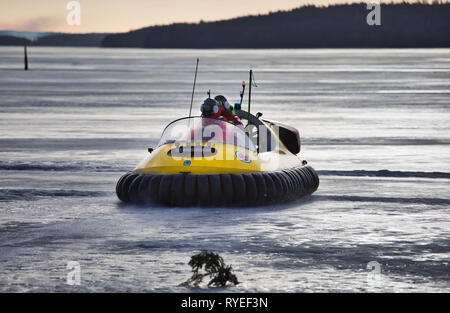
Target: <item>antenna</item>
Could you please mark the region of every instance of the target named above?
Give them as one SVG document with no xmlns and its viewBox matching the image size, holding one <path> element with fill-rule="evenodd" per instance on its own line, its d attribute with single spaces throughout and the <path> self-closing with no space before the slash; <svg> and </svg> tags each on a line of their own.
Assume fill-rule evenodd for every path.
<svg viewBox="0 0 450 313">
<path fill-rule="evenodd" d="M 248 107 L 248 124 L 250 124 L 250 113 L 251 97 L 251 89 L 252 85 L 253 71 L 251 70 L 250 69 L 249 86 L 249 90 Z"/>
<path fill-rule="evenodd" d="M 195 91 L 196 82 L 197 74 L 198 70 L 199 58 L 197 58 L 195 74 L 193 88 L 191 100 L 189 115 L 189 119 L 191 116 L 192 108 L 194 95 Z"/>
</svg>

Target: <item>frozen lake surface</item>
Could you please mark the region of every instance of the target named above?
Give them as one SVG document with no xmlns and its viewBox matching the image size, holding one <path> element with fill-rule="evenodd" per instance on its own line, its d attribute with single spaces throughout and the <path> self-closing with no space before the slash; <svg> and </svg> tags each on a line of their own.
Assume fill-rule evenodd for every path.
<svg viewBox="0 0 450 313">
<path fill-rule="evenodd" d="M 176 286 L 190 277 L 189 257 L 203 249 L 217 252 L 232 266 L 241 284 L 235 287 L 212 291 L 257 292 L 450 292 L 450 49 L 365 50 L 185 50 L 102 49 L 90 48 L 29 48 L 30 71 L 23 71 L 23 47 L 0 47 L 0 262 L 0 292 L 168 292 L 207 291 Z M 253 89 L 252 112 L 262 111 L 266 118 L 283 121 L 298 128 L 302 138 L 302 157 L 318 171 L 321 182 L 316 194 L 297 202 L 278 206 L 243 208 L 184 208 L 140 207 L 121 204 L 115 194 L 115 183 L 121 175 L 135 166 L 157 142 L 164 127 L 170 121 L 188 114 L 196 56 L 200 58 L 197 91 L 193 111 L 197 114 L 208 89 L 214 94 L 224 94 L 233 102 L 238 101 L 241 81 L 248 80 L 248 69 L 253 68 L 258 87 Z M 68 261 L 78 261 L 81 267 L 81 285 L 72 287 L 66 283 Z M 368 262 L 378 262 L 380 271 L 368 269 Z"/>
</svg>

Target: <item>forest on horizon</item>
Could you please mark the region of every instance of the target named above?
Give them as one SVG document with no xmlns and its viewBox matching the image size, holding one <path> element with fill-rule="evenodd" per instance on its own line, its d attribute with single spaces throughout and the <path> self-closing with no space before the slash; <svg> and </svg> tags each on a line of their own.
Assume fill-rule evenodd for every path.
<svg viewBox="0 0 450 313">
<path fill-rule="evenodd" d="M 396 48 L 419 47 L 450 47 L 450 3 L 436 0 L 431 4 L 425 1 L 414 3 L 382 4 L 380 12 L 380 25 L 367 25 L 367 15 L 372 11 L 367 9 L 367 3 L 333 5 L 329 6 L 304 6 L 286 11 L 280 11 L 263 15 L 253 15 L 212 22 L 180 23 L 147 27 L 125 33 L 105 34 L 55 34 L 41 37 L 35 41 L 9 36 L 0 36 L 0 45 L 68 46 L 117 47 L 152 48 Z"/>
</svg>

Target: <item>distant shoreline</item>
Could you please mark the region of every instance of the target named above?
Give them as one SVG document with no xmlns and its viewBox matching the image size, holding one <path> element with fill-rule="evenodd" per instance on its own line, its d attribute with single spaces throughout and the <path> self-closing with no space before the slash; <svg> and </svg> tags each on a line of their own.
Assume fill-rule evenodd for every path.
<svg viewBox="0 0 450 313">
<path fill-rule="evenodd" d="M 42 36 L 33 41 L 0 33 L 0 45 L 59 46 L 87 47 L 127 48 L 177 49 L 337 49 L 426 48 L 450 48 L 450 3 L 432 4 L 414 3 L 382 4 L 380 11 L 380 25 L 368 25 L 367 18 L 370 11 L 365 3 L 354 4 L 334 5 L 326 7 L 306 6 L 288 11 L 280 11 L 263 15 L 254 15 L 212 22 L 186 23 L 147 27 L 124 33 L 107 34 L 103 33 L 79 34 L 54 34 Z"/>
<path fill-rule="evenodd" d="M 27 45 L 27 47 L 32 48 L 81 48 L 104 49 L 131 49 L 154 50 L 197 50 L 201 51 L 214 50 L 347 50 L 345 49 L 352 50 L 396 50 L 394 49 L 402 50 L 406 50 L 410 49 L 414 50 L 421 49 L 450 49 L 450 45 L 448 46 L 437 46 L 425 47 L 421 46 L 415 47 L 303 47 L 299 48 L 295 47 L 291 48 L 277 48 L 279 47 L 267 48 L 154 48 L 132 47 L 113 47 L 91 46 L 63 46 L 51 45 L 41 46 Z M 0 45 L 0 49 L 2 47 L 19 47 L 23 49 L 24 45 Z"/>
<path fill-rule="evenodd" d="M 131 50 L 135 49 L 152 51 L 163 50 L 192 50 L 203 51 L 216 50 L 220 51 L 229 50 L 254 50 L 258 51 L 267 50 L 434 50 L 432 49 L 438 50 L 440 49 L 449 50 L 450 46 L 442 47 L 336 47 L 331 47 L 307 48 L 309 47 L 301 48 L 153 48 L 131 47 L 111 47 L 79 46 L 26 46 L 30 49 L 37 48 L 65 48 L 69 49 L 73 48 L 78 49 L 78 48 L 87 49 L 96 49 L 103 50 L 101 49 L 109 50 L 107 49 L 116 50 L 122 49 Z M 0 49 L 3 47 L 11 47 L 23 49 L 24 46 L 20 45 L 0 45 Z"/>
</svg>

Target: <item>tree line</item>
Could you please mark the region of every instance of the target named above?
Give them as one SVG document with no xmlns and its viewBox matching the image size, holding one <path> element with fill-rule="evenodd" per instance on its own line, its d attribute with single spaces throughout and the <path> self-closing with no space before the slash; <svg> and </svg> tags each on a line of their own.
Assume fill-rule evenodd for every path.
<svg viewBox="0 0 450 313">
<path fill-rule="evenodd" d="M 369 12 L 366 3 L 355 4 L 337 5 L 325 7 L 308 6 L 286 11 L 281 11 L 265 15 L 250 16 L 214 22 L 186 23 L 180 23 L 169 25 L 148 27 L 126 33 L 107 35 L 102 42 L 102 47 L 180 48 L 295 48 L 394 47 L 450 47 L 450 4 L 442 4 L 438 3 L 430 4 L 417 3 L 381 4 L 381 25 L 369 26 L 366 19 Z"/>
<path fill-rule="evenodd" d="M 148 27 L 124 33 L 110 34 L 56 34 L 42 37 L 32 42 L 25 39 L 8 36 L 0 36 L 0 45 L 73 46 L 163 48 L 358 48 L 450 47 L 450 4 L 435 0 L 430 4 L 426 1 L 418 3 L 381 4 L 380 25 L 369 26 L 366 20 L 369 13 L 366 3 L 334 5 L 326 7 L 306 6 L 286 11 L 280 11 L 264 15 L 255 15 L 212 22 L 180 23 Z"/>
</svg>

